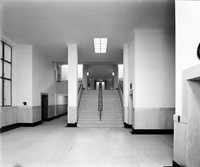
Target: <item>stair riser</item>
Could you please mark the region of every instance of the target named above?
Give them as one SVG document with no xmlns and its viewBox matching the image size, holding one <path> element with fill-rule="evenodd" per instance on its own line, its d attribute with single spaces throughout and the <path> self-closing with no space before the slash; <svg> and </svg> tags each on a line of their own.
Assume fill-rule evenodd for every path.
<svg viewBox="0 0 200 167">
<path fill-rule="evenodd" d="M 90 90 L 91 91 L 84 91 L 83 94 L 81 102 L 79 108 L 79 114 L 80 112 L 78 123 L 78 127 L 123 127 L 122 114 L 122 108 L 117 89 L 114 91 L 106 91 L 108 90 L 103 91 L 103 106 L 102 117 L 102 121 L 99 121 L 98 101 L 98 91 L 94 91 Z"/>
</svg>

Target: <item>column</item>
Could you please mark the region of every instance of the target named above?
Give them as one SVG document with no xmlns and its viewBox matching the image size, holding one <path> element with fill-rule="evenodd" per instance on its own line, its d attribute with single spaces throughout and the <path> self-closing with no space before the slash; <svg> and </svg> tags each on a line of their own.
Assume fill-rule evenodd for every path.
<svg viewBox="0 0 200 167">
<path fill-rule="evenodd" d="M 123 52 L 123 69 L 124 67 L 123 72 L 123 99 L 124 103 L 123 101 L 124 107 L 123 105 L 124 109 L 124 122 L 125 126 L 128 125 L 129 120 L 128 116 L 129 114 L 129 110 L 128 106 L 129 102 L 129 83 L 128 68 L 129 70 L 128 65 L 129 61 L 128 56 L 128 46 L 126 45 L 124 45 Z"/>
<path fill-rule="evenodd" d="M 87 79 L 88 65 L 83 65 L 83 87 L 86 91 L 88 86 Z"/>
<path fill-rule="evenodd" d="M 118 65 L 114 65 L 113 67 L 114 77 L 114 89 L 116 90 L 118 87 Z"/>
<path fill-rule="evenodd" d="M 68 46 L 68 105 L 67 126 L 71 127 L 72 126 L 77 126 L 77 102 L 78 98 L 77 94 L 78 88 L 78 52 L 77 45 L 75 44 L 70 44 L 66 45 Z"/>
</svg>

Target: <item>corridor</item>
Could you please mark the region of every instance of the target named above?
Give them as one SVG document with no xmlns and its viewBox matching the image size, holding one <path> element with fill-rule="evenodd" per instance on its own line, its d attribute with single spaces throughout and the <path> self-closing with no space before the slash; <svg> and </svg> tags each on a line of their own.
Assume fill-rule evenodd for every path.
<svg viewBox="0 0 200 167">
<path fill-rule="evenodd" d="M 34 127 L 25 127 L 6 132 L 1 134 L 2 158 L 2 167 L 77 167 L 127 167 L 156 167 L 171 166 L 173 153 L 173 135 L 132 135 L 129 129 L 121 128 L 69 128 L 65 127 L 66 123 L 66 117 L 64 116 L 51 121 L 45 122 L 41 125 Z"/>
</svg>

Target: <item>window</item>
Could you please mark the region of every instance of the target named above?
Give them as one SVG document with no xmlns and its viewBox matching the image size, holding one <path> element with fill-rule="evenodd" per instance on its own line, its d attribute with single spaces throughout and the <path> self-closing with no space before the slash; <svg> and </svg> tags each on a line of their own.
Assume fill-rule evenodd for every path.
<svg viewBox="0 0 200 167">
<path fill-rule="evenodd" d="M 1 106 L 11 106 L 12 104 L 12 47 L 7 44 L 6 43 L 2 41 L 1 43 L 2 47 L 2 53 L 0 59 L 0 69 L 2 69 L 0 75 L 0 88 L 2 93 L 1 102 Z"/>
<path fill-rule="evenodd" d="M 61 66 L 61 80 L 68 80 L 68 66 L 69 65 L 65 64 Z M 78 78 L 80 81 L 83 77 L 83 64 L 78 64 Z"/>
<path fill-rule="evenodd" d="M 119 64 L 118 67 L 118 77 L 119 79 L 123 79 L 123 64 Z"/>
</svg>

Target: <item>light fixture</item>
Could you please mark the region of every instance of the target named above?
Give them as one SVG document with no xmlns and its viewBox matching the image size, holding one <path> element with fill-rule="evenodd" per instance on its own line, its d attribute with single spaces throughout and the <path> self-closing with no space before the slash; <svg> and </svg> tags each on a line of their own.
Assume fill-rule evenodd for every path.
<svg viewBox="0 0 200 167">
<path fill-rule="evenodd" d="M 108 38 L 94 38 L 94 45 L 95 53 L 106 53 L 107 49 L 107 44 Z"/>
<path fill-rule="evenodd" d="M 89 76 L 89 72 L 87 72 L 87 76 Z"/>
<path fill-rule="evenodd" d="M 112 76 L 114 76 L 114 72 L 112 72 Z"/>
</svg>

